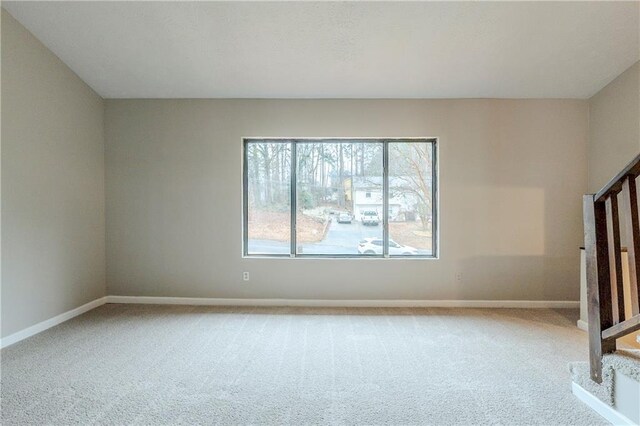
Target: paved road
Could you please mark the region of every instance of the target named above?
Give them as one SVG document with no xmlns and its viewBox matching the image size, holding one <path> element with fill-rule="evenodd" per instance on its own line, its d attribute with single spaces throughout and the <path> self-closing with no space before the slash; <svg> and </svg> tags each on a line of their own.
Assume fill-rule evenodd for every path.
<svg viewBox="0 0 640 426">
<path fill-rule="evenodd" d="M 326 237 L 323 241 L 316 243 L 306 243 L 299 245 L 302 249 L 302 254 L 358 254 L 357 249 L 358 243 L 363 239 L 369 237 L 375 237 L 382 238 L 382 227 L 380 223 L 378 226 L 364 226 L 360 222 L 354 221 L 350 224 L 343 224 L 337 223 L 334 218 L 329 226 Z M 288 242 L 284 242 L 265 240 L 249 240 L 249 253 L 271 253 L 288 254 L 290 245 Z"/>
<path fill-rule="evenodd" d="M 374 226 L 364 226 L 358 221 L 354 221 L 350 224 L 338 223 L 334 219 L 330 224 L 326 237 L 323 241 L 316 243 L 306 243 L 302 245 L 302 254 L 358 254 L 357 248 L 360 241 L 365 238 L 372 237 L 382 238 L 382 228 L 381 224 Z"/>
<path fill-rule="evenodd" d="M 299 245 L 303 250 L 298 253 L 307 254 L 344 254 L 351 255 L 358 254 L 357 248 L 358 244 L 362 239 L 371 237 L 382 238 L 383 229 L 381 224 L 374 226 L 364 226 L 358 221 L 354 221 L 350 224 L 341 224 L 336 222 L 335 217 L 330 224 L 325 239 L 317 243 L 307 243 Z M 290 243 L 284 242 L 265 240 L 249 240 L 249 253 L 290 254 Z M 422 254 L 431 254 L 426 249 L 417 251 Z"/>
</svg>

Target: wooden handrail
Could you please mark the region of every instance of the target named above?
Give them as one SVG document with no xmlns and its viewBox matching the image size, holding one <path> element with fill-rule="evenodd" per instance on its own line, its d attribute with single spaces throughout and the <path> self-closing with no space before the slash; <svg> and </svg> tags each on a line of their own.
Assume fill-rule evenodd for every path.
<svg viewBox="0 0 640 426">
<path fill-rule="evenodd" d="M 600 190 L 594 195 L 596 202 L 604 201 L 606 196 L 607 197 L 611 195 L 619 193 L 622 189 L 622 183 L 625 177 L 630 175 L 636 177 L 640 174 L 640 154 L 639 154 L 630 162 Z"/>
<path fill-rule="evenodd" d="M 640 222 L 636 180 L 640 172 L 640 154 L 597 193 L 584 196 L 583 201 L 588 309 L 590 368 L 591 378 L 598 383 L 602 382 L 602 355 L 616 350 L 616 339 L 640 329 L 640 300 L 639 296 L 640 268 Z M 622 214 L 626 233 L 627 252 L 629 263 L 629 292 L 630 306 L 625 306 L 624 288 L 622 275 L 620 222 Z M 631 313 L 630 317 L 625 314 L 628 309 Z M 619 194 L 621 199 L 620 206 L 618 202 Z"/>
</svg>

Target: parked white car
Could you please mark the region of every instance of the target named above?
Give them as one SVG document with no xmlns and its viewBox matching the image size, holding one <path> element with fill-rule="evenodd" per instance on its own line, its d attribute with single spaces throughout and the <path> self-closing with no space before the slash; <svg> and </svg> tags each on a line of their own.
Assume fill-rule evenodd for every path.
<svg viewBox="0 0 640 426">
<path fill-rule="evenodd" d="M 375 254 L 379 255 L 383 254 L 383 240 L 379 238 L 366 238 L 359 242 L 358 249 L 358 254 L 367 254 L 371 255 Z M 389 255 L 414 255 L 418 254 L 417 249 L 409 246 L 403 246 L 390 239 L 389 242 Z"/>
<path fill-rule="evenodd" d="M 343 212 L 344 213 L 340 213 L 338 216 L 337 222 L 340 223 L 348 223 L 348 224 L 352 223 L 352 217 L 349 213 Z"/>
<path fill-rule="evenodd" d="M 364 211 L 361 215 L 361 221 L 363 225 L 370 225 L 377 226 L 379 222 L 379 217 L 377 212 L 375 211 Z"/>
</svg>

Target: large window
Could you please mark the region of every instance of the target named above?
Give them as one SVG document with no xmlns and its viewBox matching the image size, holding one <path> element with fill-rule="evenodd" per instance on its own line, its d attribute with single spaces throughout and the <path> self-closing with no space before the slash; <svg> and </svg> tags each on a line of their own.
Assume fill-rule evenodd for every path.
<svg viewBox="0 0 640 426">
<path fill-rule="evenodd" d="M 436 139 L 244 139 L 243 197 L 244 203 L 243 225 L 243 248 L 245 256 L 310 257 L 437 257 L 437 194 Z"/>
</svg>

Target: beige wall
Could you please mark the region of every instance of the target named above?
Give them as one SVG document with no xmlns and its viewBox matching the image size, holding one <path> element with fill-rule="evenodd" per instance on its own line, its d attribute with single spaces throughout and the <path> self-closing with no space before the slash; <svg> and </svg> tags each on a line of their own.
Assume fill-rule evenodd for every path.
<svg viewBox="0 0 640 426">
<path fill-rule="evenodd" d="M 6 336 L 105 295 L 104 146 L 103 101 L 56 57 L 6 12 L 2 10 L 1 42 L 2 174 L 2 278 L 1 301 L 2 337 Z"/>
<path fill-rule="evenodd" d="M 589 149 L 588 153 L 589 163 L 589 192 L 596 192 L 601 188 L 640 152 L 640 62 L 637 62 L 595 95 L 589 101 L 590 118 L 589 123 Z"/>
<path fill-rule="evenodd" d="M 107 279 L 109 295 L 212 297 L 358 299 L 480 299 L 579 300 L 579 249 L 582 242 L 581 196 L 587 189 L 588 102 L 576 100 L 107 100 L 105 114 L 107 186 Z M 441 247 L 440 260 L 383 260 L 241 259 L 241 138 L 247 136 L 373 136 L 438 136 L 440 145 Z M 243 270 L 252 273 L 249 283 L 241 280 Z"/>
</svg>

